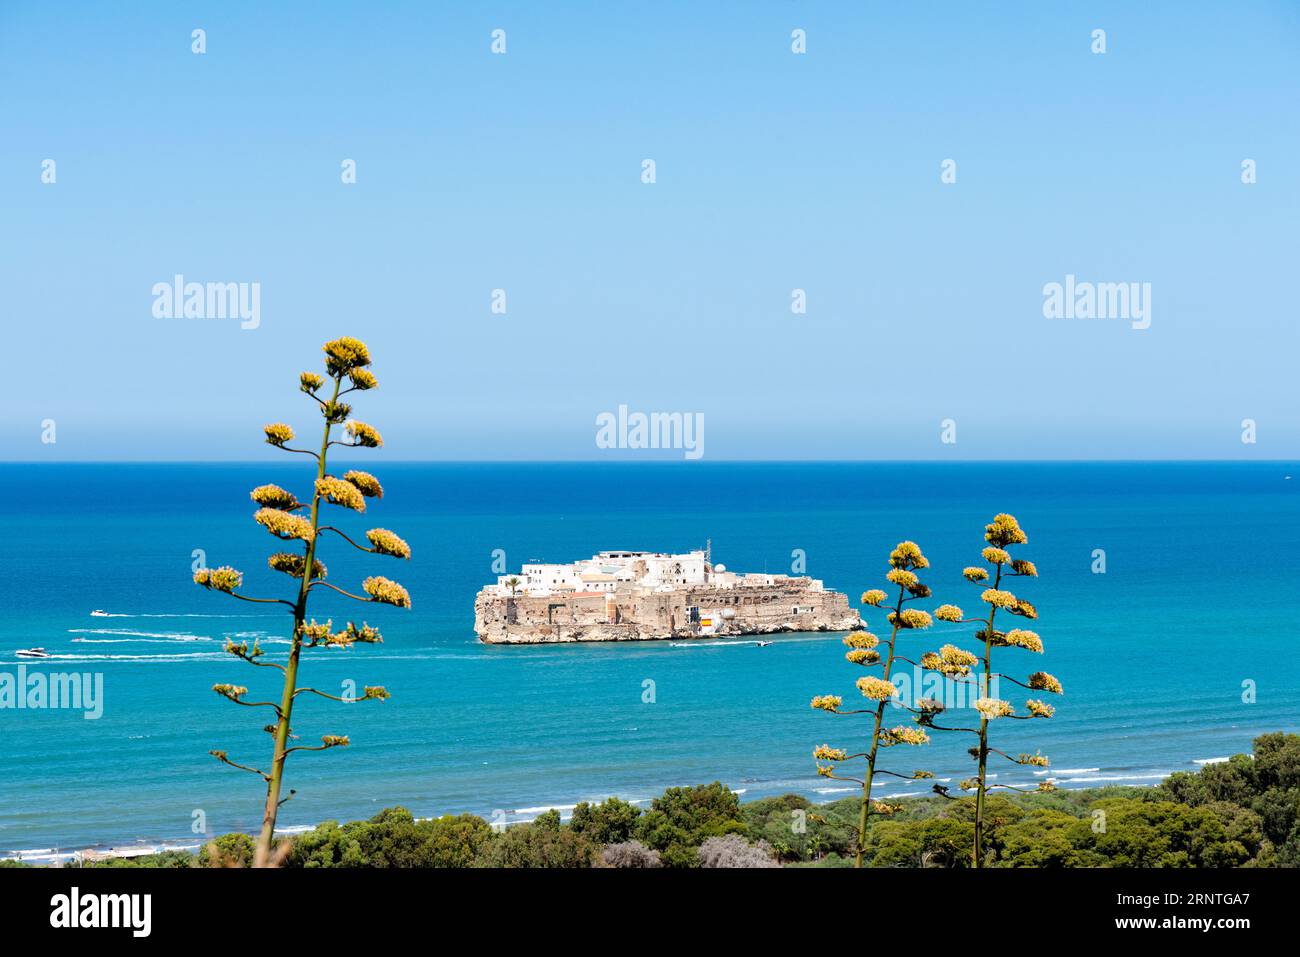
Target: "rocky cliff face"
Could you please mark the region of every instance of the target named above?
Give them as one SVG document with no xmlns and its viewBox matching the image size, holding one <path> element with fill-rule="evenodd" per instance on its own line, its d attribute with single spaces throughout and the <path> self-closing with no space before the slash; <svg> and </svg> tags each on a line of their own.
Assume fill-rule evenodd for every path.
<svg viewBox="0 0 1300 957">
<path fill-rule="evenodd" d="M 692 587 L 670 592 L 645 592 L 631 589 L 610 594 L 586 593 L 539 596 L 503 597 L 486 590 L 478 594 L 475 605 L 475 631 L 485 643 L 538 643 L 591 641 L 628 641 L 673 638 L 706 638 L 793 632 L 846 631 L 861 627 L 861 618 L 842 593 L 812 590 L 804 579 L 790 583 L 725 589 Z"/>
</svg>

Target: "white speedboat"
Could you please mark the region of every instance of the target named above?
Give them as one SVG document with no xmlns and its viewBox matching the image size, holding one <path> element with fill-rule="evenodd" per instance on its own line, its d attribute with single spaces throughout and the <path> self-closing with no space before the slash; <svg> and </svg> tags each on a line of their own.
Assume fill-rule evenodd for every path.
<svg viewBox="0 0 1300 957">
<path fill-rule="evenodd" d="M 93 611 L 89 614 L 93 617 L 109 617 L 109 614 L 105 611 L 98 609 L 94 610 Z"/>
<path fill-rule="evenodd" d="M 17 656 L 23 658 L 50 658 L 49 653 L 42 647 L 38 647 L 27 649 L 21 649 L 16 652 Z"/>
</svg>

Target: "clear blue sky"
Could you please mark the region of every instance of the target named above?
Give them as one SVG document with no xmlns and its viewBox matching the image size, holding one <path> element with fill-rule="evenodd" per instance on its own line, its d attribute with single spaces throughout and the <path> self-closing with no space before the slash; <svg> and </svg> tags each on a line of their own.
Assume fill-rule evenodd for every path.
<svg viewBox="0 0 1300 957">
<path fill-rule="evenodd" d="M 1300 6 L 1292 2 L 913 4 L 827 2 L 355 4 L 351 3 L 8 3 L 0 6 L 0 235 L 7 355 L 0 456 L 17 460 L 257 458 L 263 421 L 317 427 L 295 384 L 325 338 L 351 333 L 370 343 L 382 388 L 357 403 L 399 459 L 596 458 L 595 415 L 617 409 L 704 412 L 707 458 L 1289 458 L 1299 456 L 1297 267 L 1300 179 Z M 1044 319 L 1042 286 L 1073 273 L 1081 280 L 1151 282 L 1152 326 Z M 179 272 L 191 280 L 261 282 L 261 326 L 153 318 L 151 287 Z M 1258 421 L 1259 444 L 1240 443 L 1241 419 Z M 793 288 L 807 289 L 808 315 L 790 314 Z M 491 289 L 507 290 L 508 314 L 489 312 Z M 943 418 L 957 420 L 958 444 L 939 443 Z M 507 55 L 490 54 L 492 29 L 507 30 Z M 339 183 L 344 158 L 358 161 L 358 184 Z M 1242 159 L 1258 161 L 1258 184 L 1240 183 Z M 807 30 L 807 55 L 789 52 L 793 28 Z M 41 445 L 41 420 L 57 421 L 58 444 Z M 957 184 L 940 184 L 940 162 L 957 160 Z M 1107 54 L 1090 53 L 1092 29 L 1107 30 Z M 640 183 L 642 159 L 657 161 L 657 184 Z M 207 30 L 207 54 L 191 53 L 193 28 Z M 57 160 L 57 184 L 40 183 L 45 158 Z"/>
</svg>

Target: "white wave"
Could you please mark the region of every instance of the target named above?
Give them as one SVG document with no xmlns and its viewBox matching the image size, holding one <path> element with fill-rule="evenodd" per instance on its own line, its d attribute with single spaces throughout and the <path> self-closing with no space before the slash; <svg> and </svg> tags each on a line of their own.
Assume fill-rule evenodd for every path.
<svg viewBox="0 0 1300 957">
<path fill-rule="evenodd" d="M 554 804 L 544 806 L 521 808 L 515 809 L 510 813 L 521 814 L 541 814 L 551 810 L 567 811 L 571 811 L 576 808 L 576 804 Z"/>
<path fill-rule="evenodd" d="M 187 632 L 150 632 L 127 629 L 68 629 L 68 633 L 122 636 L 162 640 L 193 641 L 208 641 L 215 640 L 208 636 L 197 635 Z"/>
<path fill-rule="evenodd" d="M 111 661 L 115 660 L 134 661 L 178 661 L 203 659 L 208 660 L 224 660 L 226 655 L 216 652 L 200 652 L 191 654 L 173 653 L 165 653 L 153 655 L 99 654 L 51 654 L 39 661 Z M 32 665 L 32 661 L 28 659 L 21 659 L 13 663 Z"/>
<path fill-rule="evenodd" d="M 1228 762 L 1230 758 L 1226 756 L 1222 757 L 1218 757 L 1201 759 L 1193 759 L 1193 763 L 1200 765 L 1216 764 Z"/>
<path fill-rule="evenodd" d="M 1055 782 L 1060 784 L 1116 782 L 1146 780 L 1161 780 L 1169 776 L 1171 772 L 1165 771 L 1160 773 L 1128 775 L 1123 774 L 1113 775 L 1090 775 L 1062 778 L 1052 778 Z"/>
<path fill-rule="evenodd" d="M 171 642 L 213 641 L 212 639 L 196 638 L 159 639 L 155 638 L 109 638 L 101 639 L 78 637 L 71 639 L 72 643 L 105 644 L 138 643 L 155 645 Z"/>
<path fill-rule="evenodd" d="M 815 789 L 815 793 L 820 794 L 828 794 L 849 792 L 853 792 L 860 789 L 853 787 L 840 787 L 838 788 L 819 788 Z"/>
<path fill-rule="evenodd" d="M 220 619 L 274 617 L 267 613 L 236 614 L 184 613 L 110 613 L 102 612 L 98 614 L 92 614 L 91 617 L 116 618 L 215 618 Z"/>
</svg>

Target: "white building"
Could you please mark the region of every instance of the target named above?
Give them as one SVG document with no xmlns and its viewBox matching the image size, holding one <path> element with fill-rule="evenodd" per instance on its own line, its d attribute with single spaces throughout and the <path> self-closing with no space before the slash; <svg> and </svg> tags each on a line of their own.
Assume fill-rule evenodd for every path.
<svg viewBox="0 0 1300 957">
<path fill-rule="evenodd" d="M 528 563 L 523 565 L 520 574 L 499 576 L 493 591 L 502 596 L 518 595 L 533 597 L 593 592 L 611 594 L 623 588 L 668 592 L 683 588 L 705 586 L 726 589 L 741 587 L 768 586 L 787 580 L 789 576 L 769 574 L 739 574 L 727 571 L 724 565 L 712 565 L 704 549 L 686 553 L 672 554 L 637 551 L 606 551 L 587 559 L 568 564 Z M 823 591 L 821 581 L 812 581 L 812 590 Z"/>
</svg>

